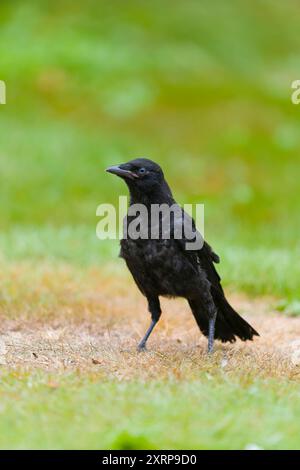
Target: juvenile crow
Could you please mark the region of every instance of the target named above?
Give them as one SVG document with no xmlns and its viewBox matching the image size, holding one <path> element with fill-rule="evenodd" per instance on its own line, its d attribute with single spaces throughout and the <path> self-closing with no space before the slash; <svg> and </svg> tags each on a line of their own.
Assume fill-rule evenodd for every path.
<svg viewBox="0 0 300 470">
<path fill-rule="evenodd" d="M 221 280 L 215 268 L 214 263 L 219 263 L 219 257 L 206 242 L 202 241 L 201 246 L 196 250 L 187 247 L 184 231 L 181 239 L 175 236 L 175 229 L 178 224 L 183 224 L 183 218 L 186 214 L 176 203 L 159 165 L 149 159 L 139 158 L 127 163 L 110 167 L 107 171 L 120 177 L 126 182 L 130 193 L 130 203 L 126 220 L 124 237 L 121 242 L 121 250 L 120 255 L 125 261 L 139 289 L 147 299 L 149 311 L 152 319 L 150 326 L 138 347 L 139 351 L 145 349 L 147 341 L 161 314 L 159 296 L 178 297 L 186 298 L 198 325 L 203 334 L 208 337 L 208 352 L 212 353 L 214 339 L 218 339 L 224 342 L 234 342 L 238 336 L 241 340 L 252 340 L 254 335 L 259 335 L 229 304 L 225 297 L 221 284 Z M 152 208 L 163 204 L 167 207 L 178 208 L 182 217 L 175 216 L 171 219 L 171 229 L 168 237 L 164 236 L 165 232 L 160 226 L 158 237 L 152 239 L 150 231 L 154 223 L 153 217 L 149 215 Z M 145 228 L 149 229 L 148 237 L 138 237 L 130 235 L 129 227 L 131 222 L 136 222 L 140 214 L 132 215 L 129 210 L 137 204 L 143 204 L 148 210 L 148 219 L 139 219 L 139 223 L 147 227 L 141 227 L 141 233 Z M 199 232 L 195 230 L 195 236 L 200 236 Z M 160 216 L 160 225 L 164 219 Z"/>
</svg>

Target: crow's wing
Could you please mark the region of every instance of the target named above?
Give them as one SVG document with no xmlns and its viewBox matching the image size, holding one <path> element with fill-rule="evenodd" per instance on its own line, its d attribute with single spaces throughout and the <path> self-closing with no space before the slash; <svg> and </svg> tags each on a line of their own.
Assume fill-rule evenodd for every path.
<svg viewBox="0 0 300 470">
<path fill-rule="evenodd" d="M 213 263 L 219 263 L 220 259 L 218 255 L 214 252 L 212 248 L 203 238 L 199 232 L 196 228 L 194 220 L 190 218 L 192 225 L 193 230 L 195 234 L 195 238 L 202 240 L 202 248 L 195 250 L 187 249 L 188 244 L 194 241 L 186 238 L 183 229 L 183 234 L 182 239 L 177 240 L 178 244 L 183 251 L 185 256 L 193 266 L 197 270 L 202 269 L 206 274 L 207 278 L 210 282 L 213 287 L 223 293 L 223 290 L 221 284 L 221 279 Z M 174 228 L 178 224 L 184 224 L 183 220 L 177 217 L 174 221 Z M 183 210 L 182 213 L 186 216 Z M 188 214 L 187 217 L 191 217 Z"/>
<path fill-rule="evenodd" d="M 210 281 L 213 286 L 219 290 L 223 291 L 221 284 L 221 279 L 213 263 L 220 263 L 220 257 L 215 253 L 207 242 L 204 242 L 203 247 L 197 253 L 200 266 L 206 272 L 208 280 Z"/>
</svg>

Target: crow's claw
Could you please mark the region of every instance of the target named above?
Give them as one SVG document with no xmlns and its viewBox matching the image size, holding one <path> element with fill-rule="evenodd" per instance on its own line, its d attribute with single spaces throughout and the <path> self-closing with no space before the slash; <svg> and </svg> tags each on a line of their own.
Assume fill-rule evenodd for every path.
<svg viewBox="0 0 300 470">
<path fill-rule="evenodd" d="M 146 352 L 147 350 L 146 345 L 142 343 L 138 345 L 137 350 L 139 352 Z"/>
</svg>

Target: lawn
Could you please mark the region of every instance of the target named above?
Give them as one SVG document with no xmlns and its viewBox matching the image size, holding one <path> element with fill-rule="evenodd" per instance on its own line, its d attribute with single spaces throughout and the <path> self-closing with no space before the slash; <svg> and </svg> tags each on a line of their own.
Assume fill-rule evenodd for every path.
<svg viewBox="0 0 300 470">
<path fill-rule="evenodd" d="M 53 377 L 47 374 L 29 374 L 11 373 L 5 377 L 5 389 L 1 395 L 2 425 L 5 434 L 1 433 L 0 444 L 4 448 L 9 441 L 11 448 L 84 449 L 201 449 L 216 448 L 220 449 L 253 448 L 299 448 L 299 425 L 294 418 L 300 413 L 299 388 L 296 384 L 284 384 L 273 381 L 249 380 L 241 386 L 238 380 L 229 381 L 222 377 L 209 377 L 202 375 L 198 380 L 182 381 L 150 381 L 147 385 L 136 382 L 117 383 L 100 380 L 98 373 L 89 376 L 73 375 Z"/>
<path fill-rule="evenodd" d="M 208 1 L 123 2 L 51 0 L 2 1 L 0 7 L 0 79 L 7 83 L 7 104 L 0 107 L 0 195 L 1 205 L 0 228 L 0 448 L 181 448 L 242 448 L 253 445 L 265 448 L 299 448 L 299 371 L 297 343 L 300 334 L 299 267 L 300 243 L 299 187 L 300 107 L 291 103 L 291 82 L 299 77 L 300 9 L 294 0 Z M 257 327 L 262 335 L 254 344 L 219 346 L 210 363 L 205 356 L 205 341 L 200 336 L 185 305 L 180 300 L 165 304 L 166 313 L 144 356 L 136 354 L 135 346 L 148 324 L 147 309 L 118 257 L 118 241 L 96 239 L 96 209 L 99 203 L 115 203 L 126 191 L 121 182 L 104 173 L 107 166 L 141 155 L 147 155 L 160 163 L 179 203 L 205 203 L 205 235 L 221 258 L 220 273 L 232 301 Z"/>
</svg>

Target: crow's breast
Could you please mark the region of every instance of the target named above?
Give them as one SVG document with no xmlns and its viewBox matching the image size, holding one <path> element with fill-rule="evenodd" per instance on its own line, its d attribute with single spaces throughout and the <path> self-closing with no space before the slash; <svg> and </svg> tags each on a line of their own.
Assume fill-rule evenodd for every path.
<svg viewBox="0 0 300 470">
<path fill-rule="evenodd" d="M 194 284 L 197 284 L 197 274 L 187 258 L 181 250 L 179 250 L 176 241 L 172 239 L 168 240 L 133 240 L 129 239 L 121 241 L 121 257 L 124 258 L 138 286 L 144 294 L 146 292 L 154 293 L 158 295 L 185 296 Z"/>
</svg>

